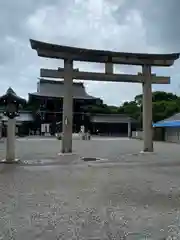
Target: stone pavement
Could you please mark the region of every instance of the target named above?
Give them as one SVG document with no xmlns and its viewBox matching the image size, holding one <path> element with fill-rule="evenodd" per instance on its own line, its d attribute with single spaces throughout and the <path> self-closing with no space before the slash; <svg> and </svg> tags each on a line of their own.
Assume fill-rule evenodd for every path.
<svg viewBox="0 0 180 240">
<path fill-rule="evenodd" d="M 168 236 L 179 236 L 175 239 L 180 239 L 180 173 L 179 144 L 155 143 L 155 154 L 138 154 L 142 148 L 142 141 L 118 139 L 112 140 L 75 141 L 73 143 L 74 154 L 69 156 L 58 155 L 60 147 L 60 140 L 27 140 L 16 139 L 17 155 L 21 160 L 21 164 L 9 165 L 0 164 L 0 239 L 24 239 L 28 240 L 33 239 L 88 239 L 131 239 L 168 239 Z M 83 162 L 80 157 L 100 157 L 102 161 L 92 162 Z M 0 142 L 0 157 L 4 159 L 4 143 Z"/>
</svg>

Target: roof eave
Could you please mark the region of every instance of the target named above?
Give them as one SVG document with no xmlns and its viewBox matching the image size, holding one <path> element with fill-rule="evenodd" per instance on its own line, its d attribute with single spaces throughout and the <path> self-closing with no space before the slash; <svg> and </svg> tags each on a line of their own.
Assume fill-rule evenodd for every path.
<svg viewBox="0 0 180 240">
<path fill-rule="evenodd" d="M 62 98 L 65 96 L 46 96 L 45 94 L 33 93 L 29 93 L 29 96 L 43 97 L 52 98 Z M 90 96 L 81 96 L 83 97 L 79 96 L 73 96 L 73 99 L 84 100 L 94 100 L 98 99 L 98 98 Z"/>
<path fill-rule="evenodd" d="M 169 58 L 164 56 L 163 55 L 161 59 L 156 59 L 156 58 L 155 54 L 153 59 L 151 55 L 151 59 L 148 55 L 144 59 L 138 56 L 136 57 L 125 57 L 127 56 L 113 57 L 111 58 L 111 62 L 114 64 L 136 65 L 145 65 L 145 64 L 153 66 L 166 67 L 172 66 L 174 63 L 179 57 L 172 55 L 174 56 L 169 55 Z M 104 63 L 108 62 L 108 55 L 107 57 L 101 56 L 93 56 L 93 54 L 92 52 L 90 56 L 88 53 L 88 56 L 83 55 L 58 52 L 51 51 L 38 49 L 37 51 L 37 55 L 40 57 L 50 58 L 55 59 L 65 59 L 68 57 L 74 60 L 75 61 L 94 62 Z"/>
<path fill-rule="evenodd" d="M 153 66 L 169 66 L 173 65 L 174 61 L 178 59 L 180 55 L 179 53 L 161 54 L 156 54 L 134 53 L 117 52 L 109 51 L 89 49 L 86 49 L 74 47 L 64 46 L 42 42 L 30 39 L 31 48 L 37 51 L 38 56 L 42 57 L 55 58 L 61 58 L 63 59 L 69 57 L 73 59 L 74 60 L 84 61 L 101 62 L 113 62 L 113 63 L 137 65 L 149 64 Z"/>
</svg>

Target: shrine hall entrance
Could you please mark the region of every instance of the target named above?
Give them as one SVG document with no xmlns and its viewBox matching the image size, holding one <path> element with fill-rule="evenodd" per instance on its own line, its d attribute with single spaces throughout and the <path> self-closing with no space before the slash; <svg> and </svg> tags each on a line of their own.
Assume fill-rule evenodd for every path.
<svg viewBox="0 0 180 240">
<path fill-rule="evenodd" d="M 121 114 L 100 114 L 96 115 L 91 118 L 92 130 L 92 134 L 95 134 L 107 136 L 114 136 L 129 137 L 131 136 L 131 132 L 136 128 L 136 120 L 133 119 L 125 115 Z"/>
<path fill-rule="evenodd" d="M 93 123 L 93 127 L 92 134 L 94 134 L 104 136 L 117 136 L 128 137 L 128 123 Z"/>
</svg>

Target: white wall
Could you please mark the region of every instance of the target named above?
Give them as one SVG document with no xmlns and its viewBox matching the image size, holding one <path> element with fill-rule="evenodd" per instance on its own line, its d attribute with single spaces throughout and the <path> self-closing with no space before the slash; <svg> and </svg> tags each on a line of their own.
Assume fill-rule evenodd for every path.
<svg viewBox="0 0 180 240">
<path fill-rule="evenodd" d="M 143 131 L 132 131 L 132 138 L 141 139 L 143 139 Z"/>
<path fill-rule="evenodd" d="M 165 141 L 170 142 L 175 142 L 180 143 L 180 128 L 165 128 Z"/>
<path fill-rule="evenodd" d="M 165 141 L 169 142 L 180 143 L 180 128 L 165 128 Z M 132 134 L 132 138 L 143 139 L 143 132 L 141 131 L 133 131 Z"/>
<path fill-rule="evenodd" d="M 44 133 L 49 133 L 50 131 L 50 124 L 41 124 L 41 132 Z"/>
</svg>

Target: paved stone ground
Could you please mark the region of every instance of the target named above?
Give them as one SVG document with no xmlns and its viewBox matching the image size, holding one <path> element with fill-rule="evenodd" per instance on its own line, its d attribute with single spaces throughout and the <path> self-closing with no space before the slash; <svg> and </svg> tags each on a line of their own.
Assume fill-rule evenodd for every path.
<svg viewBox="0 0 180 240">
<path fill-rule="evenodd" d="M 17 155 L 21 160 L 21 164 L 9 165 L 0 164 L 0 239 L 24 239 L 28 240 L 33 239 L 69 239 L 73 240 L 78 239 L 128 239 L 173 239 L 167 236 L 175 236 L 180 239 L 180 160 L 180 146 L 175 144 L 155 143 L 155 154 L 138 154 L 142 148 L 142 142 L 135 140 L 118 139 L 83 141 L 75 140 L 73 144 L 74 154 L 70 156 L 59 156 L 60 141 L 53 139 L 44 140 L 34 139 L 16 139 Z M 79 157 L 100 157 L 101 161 L 90 163 L 82 161 Z M 4 159 L 4 143 L 0 142 L 0 158 Z"/>
</svg>

